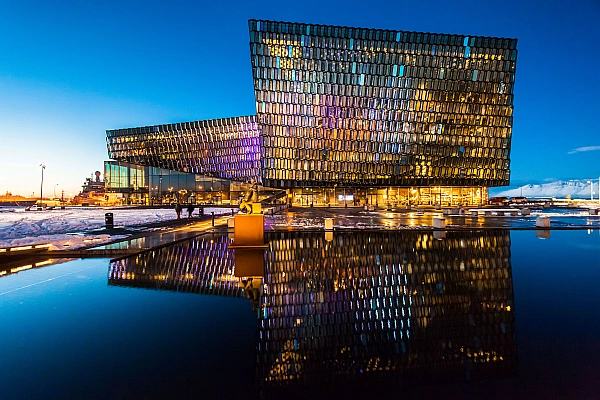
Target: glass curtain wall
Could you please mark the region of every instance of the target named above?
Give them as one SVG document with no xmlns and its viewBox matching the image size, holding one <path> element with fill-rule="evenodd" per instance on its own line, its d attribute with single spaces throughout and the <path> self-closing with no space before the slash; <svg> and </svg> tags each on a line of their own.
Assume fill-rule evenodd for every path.
<svg viewBox="0 0 600 400">
<path fill-rule="evenodd" d="M 175 171 L 154 167 L 150 167 L 150 197 L 152 202 L 162 204 L 171 204 L 179 202 L 183 203 L 202 204 L 217 204 L 228 203 L 230 200 L 230 182 L 226 180 L 194 174 Z"/>
<path fill-rule="evenodd" d="M 391 208 L 413 206 L 437 206 L 444 207 L 465 205 L 466 206 L 476 206 L 487 203 L 488 197 L 488 191 L 486 187 L 458 187 L 437 186 L 433 187 L 422 187 L 402 188 L 396 187 L 376 188 L 339 187 L 329 188 L 313 188 L 313 187 L 290 189 L 292 204 L 303 206 L 321 206 L 325 205 L 336 206 L 371 206 Z"/>
<path fill-rule="evenodd" d="M 255 20 L 249 20 L 250 44 L 257 112 L 263 135 L 263 185 L 290 188 L 348 186 L 374 187 L 391 186 L 501 186 L 509 184 L 514 81 L 517 52 L 515 39 L 382 30 Z"/>
<path fill-rule="evenodd" d="M 260 180 L 260 130 L 255 116 L 218 119 L 112 130 L 106 130 L 109 157 L 119 161 L 182 172 L 216 177 L 222 179 L 242 181 Z"/>
<path fill-rule="evenodd" d="M 105 186 L 106 191 L 110 193 L 116 193 L 121 202 L 128 205 L 139 205 L 148 204 L 148 167 L 115 161 L 106 161 L 104 166 Z"/>
<path fill-rule="evenodd" d="M 235 182 L 214 177 L 176 171 L 154 167 L 148 167 L 116 161 L 105 161 L 105 169 L 106 191 L 112 193 L 116 193 L 123 203 L 129 205 L 156 205 L 181 203 L 204 204 L 239 204 L 240 199 L 251 185 L 247 183 Z"/>
<path fill-rule="evenodd" d="M 487 187 L 508 185 L 510 180 L 510 154 L 513 118 L 513 94 L 517 53 L 517 39 L 383 30 L 255 20 L 249 20 L 250 47 L 257 115 L 112 130 L 106 130 L 109 156 L 119 162 L 145 166 L 143 177 L 115 168 L 107 174 L 114 190 L 130 194 L 133 202 L 159 203 L 181 201 L 217 203 L 238 201 L 246 186 L 253 180 L 266 187 L 288 189 L 291 201 L 302 204 L 413 204 L 449 206 L 482 204 L 487 200 Z"/>
</svg>

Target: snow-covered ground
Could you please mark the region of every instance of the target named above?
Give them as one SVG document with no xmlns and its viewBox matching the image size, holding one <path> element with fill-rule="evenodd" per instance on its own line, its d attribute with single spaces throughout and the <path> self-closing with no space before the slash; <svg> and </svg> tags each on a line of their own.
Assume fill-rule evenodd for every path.
<svg viewBox="0 0 600 400">
<path fill-rule="evenodd" d="M 141 231 L 144 225 L 168 221 L 176 219 L 175 209 L 134 209 L 104 208 L 85 208 L 77 207 L 47 211 L 26 211 L 20 207 L 0 207 L 0 248 L 41 243 L 55 243 L 68 241 L 70 249 L 89 245 L 90 243 L 99 244 L 108 242 L 124 236 L 112 236 L 104 234 L 92 235 L 84 235 L 84 233 L 97 229 L 103 228 L 105 223 L 105 213 L 109 212 L 113 213 L 115 227 L 137 228 Z M 214 211 L 215 215 L 229 213 L 230 209 L 206 208 L 204 213 L 209 214 Z M 188 216 L 185 208 L 181 217 Z M 199 212 L 196 209 L 194 216 Z"/>
<path fill-rule="evenodd" d="M 593 195 L 595 199 L 598 199 L 598 187 L 599 183 L 598 179 L 585 179 L 583 180 L 577 180 L 557 181 L 541 184 L 531 184 L 520 187 L 502 190 L 499 188 L 490 189 L 490 196 L 506 196 L 511 197 L 522 196 L 530 198 L 545 197 L 565 198 L 569 196 L 574 199 L 589 199 Z"/>
<path fill-rule="evenodd" d="M 105 212 L 113 212 L 115 227 L 123 227 L 130 231 L 141 232 L 153 229 L 147 225 L 176 219 L 175 209 L 136 209 L 114 208 L 68 208 L 64 210 L 40 211 L 26 211 L 22 208 L 0 207 L 0 248 L 36 244 L 51 244 L 58 248 L 74 249 L 107 243 L 128 235 L 109 235 L 104 232 L 95 234 L 89 231 L 99 230 L 104 227 Z M 431 227 L 433 222 L 433 214 L 420 215 L 413 213 L 390 214 L 383 212 L 368 212 L 359 211 L 346 215 L 342 214 L 335 217 L 336 228 L 382 229 L 406 229 L 422 227 Z M 550 216 L 562 226 L 577 226 L 582 224 L 592 227 L 597 227 L 600 220 L 598 216 L 590 216 L 587 209 L 570 210 L 553 209 L 532 212 L 532 216 L 515 220 L 508 218 L 501 226 L 509 227 L 533 225 L 536 215 Z M 319 211 L 303 210 L 292 214 L 282 213 L 266 219 L 269 228 L 287 229 L 292 228 L 298 229 L 323 228 L 324 218 L 330 216 Z M 205 214 L 229 214 L 232 209 L 205 208 Z M 184 209 L 183 216 L 187 215 Z"/>
</svg>

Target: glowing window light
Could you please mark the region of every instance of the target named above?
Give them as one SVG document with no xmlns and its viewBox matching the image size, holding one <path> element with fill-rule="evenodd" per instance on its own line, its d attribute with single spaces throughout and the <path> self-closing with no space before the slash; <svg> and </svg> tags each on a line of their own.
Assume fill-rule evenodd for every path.
<svg viewBox="0 0 600 400">
<path fill-rule="evenodd" d="M 23 246 L 19 247 L 11 248 L 11 251 L 17 251 L 28 250 L 33 248 L 33 246 Z"/>
</svg>

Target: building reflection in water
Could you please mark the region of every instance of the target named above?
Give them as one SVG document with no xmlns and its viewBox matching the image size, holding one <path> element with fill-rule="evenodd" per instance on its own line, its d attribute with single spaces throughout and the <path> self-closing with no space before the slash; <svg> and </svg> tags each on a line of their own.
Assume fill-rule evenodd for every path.
<svg viewBox="0 0 600 400">
<path fill-rule="evenodd" d="M 268 383 L 285 385 L 295 381 L 316 383 L 337 380 L 397 376 L 410 380 L 474 379 L 487 375 L 499 376 L 512 373 L 516 362 L 516 345 L 514 333 L 513 292 L 510 259 L 510 233 L 506 231 L 448 232 L 444 240 L 436 240 L 431 232 L 402 231 L 336 234 L 332 241 L 326 241 L 322 234 L 270 234 L 265 277 L 264 309 L 259 318 L 259 375 Z"/>
<path fill-rule="evenodd" d="M 376 382 L 460 381 L 511 375 L 515 370 L 517 351 L 514 330 L 512 274 L 510 260 L 510 232 L 500 230 L 448 232 L 442 240 L 425 231 L 365 232 L 336 233 L 326 239 L 323 232 L 267 232 L 268 249 L 246 257 L 245 263 L 264 262 L 264 277 L 257 276 L 255 263 L 248 278 L 235 272 L 246 267 L 233 264 L 243 259 L 226 246 L 231 241 L 224 236 L 206 236 L 111 263 L 109 278 L 111 284 L 243 297 L 245 291 L 258 312 L 257 371 L 261 387 L 266 393 L 300 385 L 315 385 L 342 382 Z"/>
<path fill-rule="evenodd" d="M 234 276 L 234 251 L 228 248 L 229 240 L 226 236 L 218 235 L 207 235 L 202 237 L 153 250 L 148 251 L 135 256 L 118 259 L 111 262 L 109 272 L 109 284 L 114 285 L 205 294 L 239 297 L 244 295 L 242 280 Z"/>
<path fill-rule="evenodd" d="M 73 259 L 65 258 L 58 258 L 40 259 L 40 260 L 28 258 L 23 258 L 15 257 L 18 259 L 14 260 L 9 258 L 6 260 L 0 258 L 0 278 L 24 271 L 65 263 L 70 261 Z"/>
</svg>

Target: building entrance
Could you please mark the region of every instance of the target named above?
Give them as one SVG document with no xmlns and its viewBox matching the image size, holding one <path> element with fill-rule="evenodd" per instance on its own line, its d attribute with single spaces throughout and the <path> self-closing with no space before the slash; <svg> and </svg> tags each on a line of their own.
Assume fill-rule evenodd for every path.
<svg viewBox="0 0 600 400">
<path fill-rule="evenodd" d="M 352 188 L 324 188 L 292 189 L 287 193 L 291 193 L 292 205 L 305 206 L 322 206 L 326 205 L 337 206 L 361 206 L 366 205 L 384 207 L 429 206 L 438 206 L 447 207 L 464 205 L 469 207 L 487 203 L 488 195 L 487 187 L 435 187 L 415 187 L 409 188 L 405 187 L 371 188 L 366 189 Z"/>
</svg>

